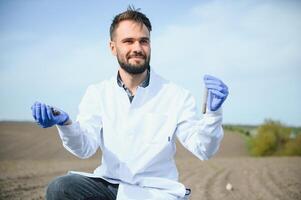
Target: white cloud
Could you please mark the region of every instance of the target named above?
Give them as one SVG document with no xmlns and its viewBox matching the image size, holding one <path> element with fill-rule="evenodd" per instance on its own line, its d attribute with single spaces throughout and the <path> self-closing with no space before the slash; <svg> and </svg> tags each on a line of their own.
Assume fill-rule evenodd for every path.
<svg viewBox="0 0 301 200">
<path fill-rule="evenodd" d="M 300 3 L 298 8 L 291 3 L 263 2 L 252 3 L 252 1 L 236 2 L 210 1 L 195 8 L 186 17 L 187 24 L 175 24 L 168 27 L 162 34 L 153 39 L 153 65 L 158 67 L 163 74 L 189 88 L 199 98 L 201 89 L 200 84 L 201 76 L 205 73 L 213 74 L 223 79 L 230 87 L 230 95 L 225 107 L 226 121 L 241 123 L 261 123 L 264 118 L 271 117 L 292 124 L 300 124 L 298 118 L 301 113 L 301 109 L 297 107 L 298 102 L 297 97 L 301 97 L 297 90 L 301 92 L 300 75 L 301 59 L 300 55 L 301 49 L 301 22 Z M 291 103 L 287 104 L 288 97 L 293 97 L 297 99 L 290 99 Z"/>
<path fill-rule="evenodd" d="M 3 107 L 0 119 L 16 119 L 31 119 L 30 112 L 27 111 L 33 102 L 37 100 L 66 109 L 71 116 L 75 118 L 77 111 L 78 104 L 87 86 L 92 83 L 102 80 L 111 76 L 115 71 L 117 67 L 109 51 L 107 41 L 103 40 L 94 40 L 94 43 L 86 42 L 82 42 L 83 39 L 77 38 L 73 38 L 70 36 L 58 35 L 43 38 L 36 36 L 35 41 L 29 45 L 17 46 L 5 55 L 8 59 L 2 59 L 1 65 L 1 103 Z M 10 37 L 6 40 L 17 41 Z"/>
<path fill-rule="evenodd" d="M 298 105 L 300 100 L 301 48 L 301 22 L 300 3 L 292 1 L 208 1 L 188 11 L 182 18 L 181 22 L 177 22 L 166 27 L 154 27 L 154 32 L 160 28 L 159 34 L 154 34 L 152 41 L 152 65 L 159 73 L 191 90 L 200 103 L 203 89 L 202 76 L 208 73 L 221 78 L 230 87 L 230 94 L 224 108 L 225 122 L 240 123 L 261 123 L 264 118 L 270 117 L 281 120 L 286 123 L 300 125 L 301 110 Z M 108 38 L 90 38 L 66 35 L 36 35 L 29 32 L 23 33 L 2 33 L 0 38 L 1 80 L 1 97 L 2 113 L 0 118 L 9 118 L 30 119 L 31 117 L 27 110 L 32 102 L 37 99 L 47 102 L 66 109 L 74 118 L 79 101 L 87 85 L 93 82 L 107 78 L 114 73 L 117 67 L 117 63 L 110 53 L 107 44 Z M 167 17 L 164 12 L 161 17 Z"/>
</svg>

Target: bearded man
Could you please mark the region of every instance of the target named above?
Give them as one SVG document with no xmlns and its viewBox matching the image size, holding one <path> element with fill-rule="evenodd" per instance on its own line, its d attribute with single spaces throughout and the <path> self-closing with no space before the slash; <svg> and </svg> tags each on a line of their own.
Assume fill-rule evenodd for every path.
<svg viewBox="0 0 301 200">
<path fill-rule="evenodd" d="M 174 158 L 176 150 L 175 140 L 179 140 L 181 144 L 201 160 L 206 160 L 213 156 L 217 151 L 223 136 L 222 121 L 222 105 L 228 94 L 228 88 L 221 80 L 209 75 L 204 76 L 204 81 L 209 94 L 206 100 L 207 109 L 202 118 L 198 117 L 196 107 L 195 100 L 189 91 L 165 79 L 156 73 L 150 65 L 151 51 L 150 33 L 152 29 L 150 21 L 144 14 L 137 10 L 130 8 L 114 17 L 110 30 L 110 48 L 113 55 L 118 59 L 119 67 L 115 77 L 89 86 L 79 106 L 79 112 L 76 121 L 72 121 L 64 111 L 36 101 L 32 107 L 32 114 L 37 123 L 44 128 L 56 125 L 64 147 L 70 152 L 80 158 L 89 158 L 100 148 L 102 152 L 101 165 L 96 168 L 94 173 L 70 172 L 66 175 L 55 178 L 48 186 L 46 192 L 46 200 L 62 199 L 143 200 L 169 200 L 188 199 L 191 191 L 178 181 L 178 173 Z"/>
</svg>

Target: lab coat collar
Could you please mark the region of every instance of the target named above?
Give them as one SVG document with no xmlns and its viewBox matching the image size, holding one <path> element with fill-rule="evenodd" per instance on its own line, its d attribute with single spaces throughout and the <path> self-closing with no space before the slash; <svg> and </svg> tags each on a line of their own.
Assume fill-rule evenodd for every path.
<svg viewBox="0 0 301 200">
<path fill-rule="evenodd" d="M 123 88 L 119 86 L 116 80 L 116 75 L 111 78 L 111 84 L 115 85 L 113 86 L 114 90 L 118 93 L 119 98 L 124 99 L 120 101 L 124 102 L 122 104 L 130 109 L 138 108 L 142 106 L 153 99 L 153 97 L 155 97 L 168 81 L 164 79 L 159 75 L 157 74 L 153 68 L 150 68 L 150 72 L 149 85 L 145 87 L 138 86 L 137 91 L 134 98 L 133 99 L 132 103 L 129 102 L 128 97 L 126 93 Z"/>
</svg>

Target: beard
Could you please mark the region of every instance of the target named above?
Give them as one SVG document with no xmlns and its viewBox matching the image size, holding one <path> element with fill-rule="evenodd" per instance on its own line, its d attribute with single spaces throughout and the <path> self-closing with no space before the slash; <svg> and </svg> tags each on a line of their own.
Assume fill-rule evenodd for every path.
<svg viewBox="0 0 301 200">
<path fill-rule="evenodd" d="M 145 62 L 141 64 L 138 64 L 134 65 L 121 59 L 119 55 L 117 53 L 117 59 L 120 66 L 123 69 L 130 74 L 140 74 L 144 72 L 145 70 L 150 69 L 150 64 L 149 66 L 150 58 L 151 57 L 147 57 L 144 55 L 140 54 L 136 54 L 136 55 L 143 56 Z"/>
</svg>

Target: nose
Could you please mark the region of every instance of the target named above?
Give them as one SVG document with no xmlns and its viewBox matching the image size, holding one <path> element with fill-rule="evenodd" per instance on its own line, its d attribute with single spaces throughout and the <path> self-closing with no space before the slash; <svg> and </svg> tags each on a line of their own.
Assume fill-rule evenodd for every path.
<svg viewBox="0 0 301 200">
<path fill-rule="evenodd" d="M 133 47 L 133 52 L 137 53 L 141 53 L 142 52 L 142 48 L 140 43 L 141 42 L 138 41 L 134 42 Z"/>
</svg>

